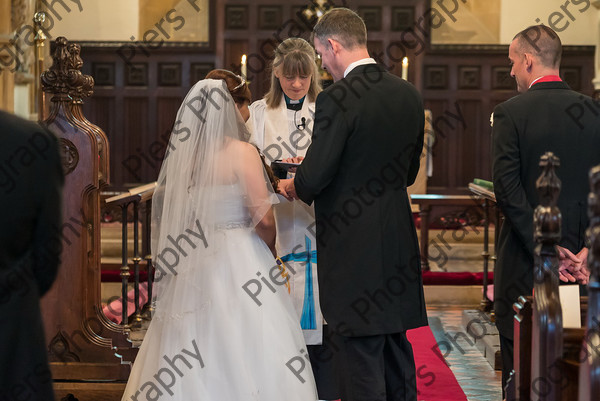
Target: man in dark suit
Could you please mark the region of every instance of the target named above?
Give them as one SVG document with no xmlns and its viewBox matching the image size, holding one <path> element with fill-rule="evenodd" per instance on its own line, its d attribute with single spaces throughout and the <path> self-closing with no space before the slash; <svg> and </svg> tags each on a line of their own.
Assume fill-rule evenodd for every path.
<svg viewBox="0 0 600 401">
<path fill-rule="evenodd" d="M 52 379 L 47 361 L 45 340 L 39 302 L 40 297 L 50 288 L 56 276 L 61 250 L 61 202 L 63 179 L 56 137 L 39 125 L 0 111 L 0 221 L 0 319 L 1 323 L 0 338 L 0 400 L 15 400 L 48 401 L 54 399 Z"/>
<path fill-rule="evenodd" d="M 587 97 L 573 91 L 558 77 L 562 50 L 560 39 L 553 29 L 540 25 L 528 28 L 516 35 L 509 48 L 509 58 L 512 66 L 511 75 L 516 79 L 519 95 L 497 106 L 493 115 L 493 140 L 492 149 L 494 189 L 498 203 L 506 219 L 499 235 L 495 276 L 495 300 L 496 324 L 500 333 L 501 349 L 503 364 L 503 388 L 513 367 L 513 304 L 520 295 L 531 295 L 533 287 L 534 240 L 533 235 L 533 211 L 539 203 L 535 183 L 541 172 L 538 166 L 540 158 L 546 151 L 551 151 L 561 160 L 557 174 L 563 183 L 558 203 L 562 216 L 562 236 L 559 249 L 561 259 L 560 280 L 586 282 L 588 273 L 584 267 L 588 249 L 584 247 L 585 231 L 588 225 L 587 208 L 587 196 L 589 192 L 588 170 L 600 162 L 600 106 Z"/>
<path fill-rule="evenodd" d="M 311 145 L 294 178 L 280 182 L 281 192 L 289 197 L 297 197 L 308 204 L 315 202 L 317 244 L 320 270 L 319 285 L 322 311 L 331 331 L 336 333 L 331 347 L 344 401 L 416 400 L 415 364 L 411 346 L 406 337 L 406 330 L 427 325 L 417 238 L 406 187 L 413 183 L 418 171 L 424 132 L 424 112 L 420 95 L 411 84 L 389 73 L 368 56 L 366 45 L 366 28 L 361 18 L 350 9 L 336 8 L 325 14 L 316 25 L 313 33 L 315 48 L 321 57 L 323 67 L 329 71 L 336 82 L 321 93 L 316 100 L 315 125 Z"/>
</svg>

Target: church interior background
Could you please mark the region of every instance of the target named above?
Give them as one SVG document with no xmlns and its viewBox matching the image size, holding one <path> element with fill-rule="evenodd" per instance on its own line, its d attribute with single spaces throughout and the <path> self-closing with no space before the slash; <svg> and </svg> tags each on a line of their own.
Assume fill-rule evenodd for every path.
<svg viewBox="0 0 600 401">
<path fill-rule="evenodd" d="M 493 205 L 474 198 L 469 186 L 475 179 L 491 180 L 489 117 L 496 105 L 516 95 L 516 82 L 509 76 L 508 45 L 517 31 L 540 22 L 553 27 L 559 34 L 564 46 L 561 76 L 574 90 L 593 97 L 600 94 L 600 1 L 524 0 L 153 0 L 0 0 L 0 108 L 32 120 L 45 120 L 50 115 L 53 92 L 44 93 L 38 75 L 51 67 L 57 37 L 81 45 L 82 73 L 94 77 L 93 95 L 84 98 L 81 110 L 105 150 L 95 168 L 97 176 L 82 214 L 71 216 L 80 254 L 92 252 L 94 257 L 73 258 L 67 268 L 88 271 L 77 276 L 75 284 L 87 290 L 73 293 L 76 301 L 89 304 L 75 315 L 64 317 L 55 307 L 45 306 L 51 324 L 46 322 L 50 359 L 57 365 L 66 363 L 50 345 L 62 344 L 73 356 L 66 360 L 94 379 L 93 390 L 81 383 L 86 378 L 53 364 L 58 398 L 86 390 L 95 400 L 115 400 L 129 371 L 119 366 L 133 359 L 142 336 L 149 305 L 145 300 L 129 303 L 129 326 L 124 329 L 118 313 L 106 309 L 128 291 L 137 293 L 134 278 L 145 284 L 148 256 L 146 216 L 150 208 L 146 193 L 158 175 L 176 113 L 188 89 L 213 68 L 224 68 L 246 76 L 255 101 L 262 98 L 269 85 L 269 63 L 273 49 L 283 40 L 296 35 L 309 40 L 312 25 L 321 13 L 336 5 L 356 9 L 367 25 L 369 54 L 393 74 L 404 76 L 421 92 L 427 112 L 427 142 L 417 187 L 412 189 L 416 223 L 427 221 L 427 229 L 418 231 L 425 248 L 430 276 L 425 282 L 430 325 L 439 344 L 459 332 L 471 335 L 443 353 L 468 400 L 500 400 L 498 347 L 490 311 L 487 271 L 493 272 L 495 230 L 499 217 Z M 90 350 L 86 357 L 79 357 L 68 335 L 84 325 L 84 334 L 103 352 Z M 485 311 L 486 341 L 476 341 L 466 326 Z M 440 202 L 418 195 L 439 195 L 448 199 Z M 100 330 L 88 321 L 97 318 Z M 96 366 L 101 363 L 111 366 L 107 369 Z M 114 349 L 122 356 L 116 359 Z"/>
</svg>

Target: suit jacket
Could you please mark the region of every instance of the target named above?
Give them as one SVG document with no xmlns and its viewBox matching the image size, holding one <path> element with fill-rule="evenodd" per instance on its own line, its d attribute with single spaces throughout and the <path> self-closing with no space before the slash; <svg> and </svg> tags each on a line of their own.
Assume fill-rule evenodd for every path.
<svg viewBox="0 0 600 401">
<path fill-rule="evenodd" d="M 379 64 L 357 66 L 346 77 L 329 87 L 318 96 L 316 104 L 315 126 L 311 144 L 295 178 L 296 191 L 300 199 L 309 204 L 315 202 L 321 308 L 331 330 L 347 336 L 361 336 L 400 332 L 427 324 L 421 274 L 418 243 L 406 187 L 414 181 L 418 171 L 424 131 L 424 113 L 420 95 L 411 84 L 387 72 Z"/>
<path fill-rule="evenodd" d="M 547 151 L 551 151 L 560 158 L 560 168 L 556 169 L 562 185 L 558 203 L 562 216 L 562 238 L 560 245 L 576 253 L 584 247 L 585 231 L 588 225 L 587 200 L 589 190 L 588 171 L 600 161 L 600 106 L 594 106 L 591 99 L 573 91 L 564 82 L 543 82 L 534 85 L 531 89 L 497 106 L 494 110 L 492 152 L 494 189 L 498 203 L 505 217 L 499 236 L 494 283 L 495 291 L 495 309 L 497 325 L 501 334 L 513 339 L 513 304 L 520 295 L 531 295 L 533 287 L 533 212 L 539 203 L 535 183 L 541 172 L 539 165 L 540 157 Z M 583 102 L 588 102 L 595 110 L 590 108 Z"/>
<path fill-rule="evenodd" d="M 61 200 L 63 179 L 56 137 L 38 124 L 23 120 L 13 115 L 0 111 L 0 211 L 0 312 L 1 327 L 0 342 L 3 346 L 0 350 L 0 399 L 54 400 L 51 376 L 47 361 L 45 341 L 39 303 L 39 299 L 50 287 L 56 275 L 61 251 Z"/>
</svg>

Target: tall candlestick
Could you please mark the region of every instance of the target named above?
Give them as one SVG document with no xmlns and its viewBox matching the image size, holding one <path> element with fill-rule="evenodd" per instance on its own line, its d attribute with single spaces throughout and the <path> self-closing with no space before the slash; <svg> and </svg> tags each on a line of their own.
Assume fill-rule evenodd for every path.
<svg viewBox="0 0 600 401">
<path fill-rule="evenodd" d="M 406 57 L 404 57 L 402 61 L 402 79 L 407 80 L 408 76 L 408 58 Z"/>
<path fill-rule="evenodd" d="M 39 78 L 44 69 L 44 50 L 45 42 L 47 38 L 42 27 L 46 19 L 46 15 L 45 12 L 37 12 L 34 16 L 33 20 L 36 28 L 36 35 L 34 39 L 36 47 L 34 71 L 35 71 L 35 76 Z M 39 79 L 35 79 L 35 96 L 36 102 L 35 106 L 39 121 L 45 120 L 47 116 L 45 115 L 44 102 L 45 94 L 42 89 Z"/>
<path fill-rule="evenodd" d="M 243 54 L 241 60 L 241 74 L 245 81 L 247 78 L 247 58 L 246 54 Z"/>
</svg>

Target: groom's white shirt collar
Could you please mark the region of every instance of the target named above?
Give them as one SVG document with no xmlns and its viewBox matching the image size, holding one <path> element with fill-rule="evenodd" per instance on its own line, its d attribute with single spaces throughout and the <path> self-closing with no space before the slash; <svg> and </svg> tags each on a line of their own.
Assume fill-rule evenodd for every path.
<svg viewBox="0 0 600 401">
<path fill-rule="evenodd" d="M 372 58 L 363 58 L 365 59 L 358 60 L 350 64 L 347 68 L 344 73 L 344 78 L 356 67 L 361 65 L 372 64 L 376 64 L 376 61 Z"/>
</svg>

